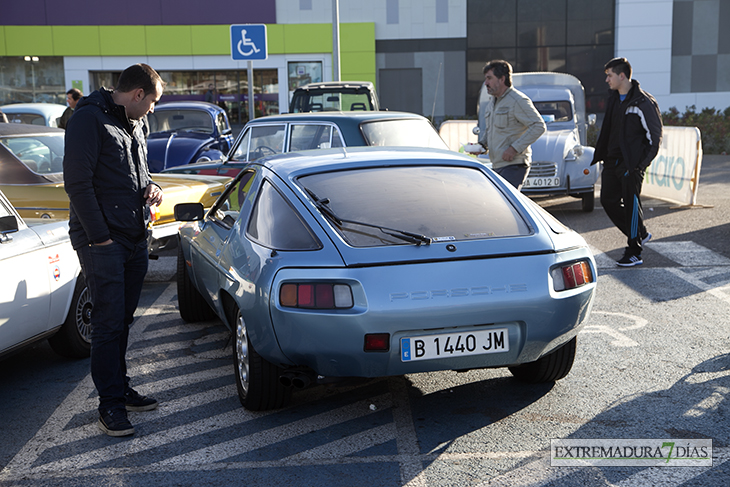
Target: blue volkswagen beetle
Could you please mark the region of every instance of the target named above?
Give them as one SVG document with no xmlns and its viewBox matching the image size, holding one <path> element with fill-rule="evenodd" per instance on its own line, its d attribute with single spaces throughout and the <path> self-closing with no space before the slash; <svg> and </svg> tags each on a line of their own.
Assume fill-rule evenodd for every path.
<svg viewBox="0 0 730 487">
<path fill-rule="evenodd" d="M 206 215 L 198 203 L 176 205 L 176 218 L 181 221 L 177 279 L 180 315 L 188 322 L 218 317 L 232 330 L 236 385 L 242 405 L 254 411 L 285 406 L 294 388 L 345 377 L 376 377 L 444 370 L 508 367 L 516 378 L 530 382 L 551 382 L 565 377 L 573 366 L 578 331 L 588 319 L 596 289 L 596 264 L 586 242 L 473 158 L 444 150 L 407 148 L 343 148 L 262 158 L 245 166 Z"/>
<path fill-rule="evenodd" d="M 154 112 L 148 114 L 149 134 L 147 142 L 148 148 L 148 164 L 151 172 L 156 173 L 172 167 L 193 163 L 223 159 L 230 149 L 234 141 L 230 124 L 225 111 L 216 105 L 206 102 L 186 101 L 164 103 L 155 107 Z"/>
</svg>

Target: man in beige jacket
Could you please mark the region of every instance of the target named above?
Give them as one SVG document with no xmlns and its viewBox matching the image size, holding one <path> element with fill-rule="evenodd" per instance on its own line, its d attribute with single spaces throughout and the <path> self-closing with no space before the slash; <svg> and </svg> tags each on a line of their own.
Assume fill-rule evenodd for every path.
<svg viewBox="0 0 730 487">
<path fill-rule="evenodd" d="M 492 97 L 485 110 L 485 129 L 478 142 L 488 151 L 492 169 L 518 189 L 520 189 L 527 175 L 531 161 L 531 146 L 547 129 L 541 116 L 527 96 L 512 87 L 512 67 L 506 60 L 492 60 L 483 69 L 487 91 Z"/>
</svg>

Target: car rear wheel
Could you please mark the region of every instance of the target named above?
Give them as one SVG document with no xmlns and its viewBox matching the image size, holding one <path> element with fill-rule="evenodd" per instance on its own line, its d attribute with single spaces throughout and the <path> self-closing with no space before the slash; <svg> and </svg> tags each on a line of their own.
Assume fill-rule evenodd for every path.
<svg viewBox="0 0 730 487">
<path fill-rule="evenodd" d="M 553 382 L 564 378 L 570 371 L 574 362 L 576 350 L 577 339 L 576 337 L 557 349 L 534 362 L 528 363 L 508 368 L 514 377 L 521 381 L 533 383 Z"/>
<path fill-rule="evenodd" d="M 71 304 L 68 314 L 64 323 L 57 333 L 48 339 L 52 349 L 61 356 L 73 358 L 85 358 L 90 356 L 91 336 L 91 313 L 93 306 L 91 300 L 91 296 L 82 273 L 77 277 Z"/>
<path fill-rule="evenodd" d="M 595 189 L 589 193 L 585 193 L 581 195 L 582 210 L 585 212 L 593 212 L 595 205 Z"/>
<path fill-rule="evenodd" d="M 258 411 L 281 408 L 287 404 L 291 397 L 291 388 L 281 385 L 279 379 L 282 369 L 269 362 L 259 355 L 251 344 L 246 323 L 238 309 L 236 309 L 235 324 L 234 355 L 233 353 L 236 382 L 240 402 L 248 410 Z"/>
<path fill-rule="evenodd" d="M 216 314 L 193 284 L 190 278 L 181 243 L 178 241 L 178 250 L 177 273 L 176 277 L 178 294 L 178 306 L 181 317 L 187 322 L 192 322 L 209 321 L 216 318 Z"/>
</svg>

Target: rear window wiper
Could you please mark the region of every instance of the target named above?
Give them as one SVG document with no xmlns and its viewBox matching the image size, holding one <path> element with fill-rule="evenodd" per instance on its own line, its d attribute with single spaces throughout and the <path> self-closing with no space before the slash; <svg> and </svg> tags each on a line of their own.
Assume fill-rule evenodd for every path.
<svg viewBox="0 0 730 487">
<path fill-rule="evenodd" d="M 316 206 L 320 211 L 324 215 L 341 227 L 343 223 L 346 223 L 374 228 L 379 230 L 385 234 L 419 246 L 423 244 L 428 245 L 432 242 L 431 238 L 420 234 L 386 227 L 379 225 L 353 220 L 346 219 L 339 217 L 329 205 L 330 201 L 328 198 L 321 199 L 312 191 L 305 187 L 305 190 L 313 200 Z"/>
</svg>

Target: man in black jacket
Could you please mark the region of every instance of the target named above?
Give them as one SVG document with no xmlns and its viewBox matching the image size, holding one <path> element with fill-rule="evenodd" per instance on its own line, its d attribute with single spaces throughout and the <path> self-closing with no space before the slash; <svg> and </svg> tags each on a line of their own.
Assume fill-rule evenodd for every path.
<svg viewBox="0 0 730 487">
<path fill-rule="evenodd" d="M 79 101 L 66 129 L 64 167 L 65 188 L 70 200 L 70 235 L 72 244 L 78 255 L 94 306 L 92 314 L 91 365 L 92 378 L 99 394 L 99 427 L 109 436 L 126 436 L 135 433 L 126 411 L 146 411 L 157 407 L 158 401 L 139 394 L 130 387 L 125 358 L 129 331 L 141 292 L 148 264 L 146 237 L 149 206 L 162 203 L 162 191 L 151 179 L 146 158 L 146 141 L 143 133 L 141 120 L 161 97 L 165 85 L 158 73 L 146 64 L 137 64 L 124 69 L 113 92 L 102 88 Z"/>
<path fill-rule="evenodd" d="M 641 89 L 638 81 L 631 79 L 632 67 L 626 58 L 614 58 L 605 65 L 606 80 L 610 89 L 605 116 L 598 139 L 592 164 L 603 161 L 601 185 L 601 203 L 609 218 L 627 237 L 628 243 L 623 256 L 616 264 L 626 267 L 643 264 L 642 255 L 643 245 L 652 238 L 644 224 L 640 195 L 645 172 L 657 154 L 661 142 L 663 129 L 660 112 L 656 100 L 648 93 Z"/>
</svg>

